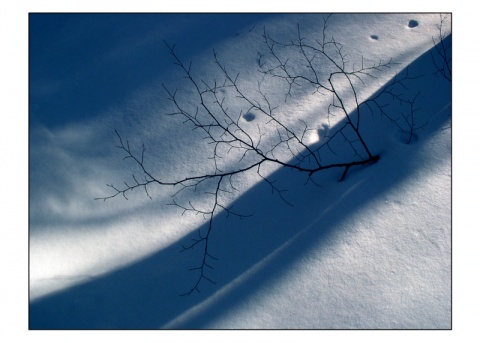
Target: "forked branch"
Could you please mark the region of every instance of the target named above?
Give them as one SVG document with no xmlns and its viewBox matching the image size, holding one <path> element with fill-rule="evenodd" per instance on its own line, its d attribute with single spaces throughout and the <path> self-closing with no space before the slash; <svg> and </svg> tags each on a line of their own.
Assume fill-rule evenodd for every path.
<svg viewBox="0 0 480 343">
<path fill-rule="evenodd" d="M 217 53 L 213 51 L 213 59 L 221 79 L 205 80 L 194 76 L 192 62 L 184 63 L 175 50 L 175 45 L 165 44 L 180 72 L 196 98 L 196 106 L 183 99 L 181 92 L 163 85 L 172 108 L 168 115 L 180 116 L 184 123 L 200 131 L 211 149 L 210 172 L 171 180 L 156 175 L 145 164 L 146 150 L 143 145 L 140 153 L 133 152 L 128 142 L 115 130 L 118 140 L 117 147 L 125 154 L 124 159 L 133 161 L 139 169 L 139 175 L 132 174 L 132 180 L 121 186 L 107 185 L 114 191 L 111 195 L 96 199 L 107 200 L 121 195 L 127 200 L 127 193 L 142 188 L 150 199 L 149 189 L 152 185 L 178 187 L 170 204 L 180 209 L 182 214 L 191 213 L 203 216 L 207 227 L 199 228 L 197 237 L 182 246 L 182 252 L 200 249 L 200 262 L 190 269 L 198 273 L 192 287 L 184 295 L 199 292 L 203 281 L 215 284 L 210 272 L 218 259 L 211 251 L 211 235 L 215 228 L 215 218 L 220 212 L 242 218 L 247 216 L 232 211 L 226 196 L 240 190 L 235 180 L 246 173 L 254 173 L 259 179 L 268 183 L 272 191 L 286 203 L 293 206 L 285 197 L 285 191 L 276 182 L 262 172 L 266 166 L 296 170 L 304 174 L 308 181 L 316 173 L 329 169 L 339 169 L 342 173 L 338 181 L 343 181 L 352 167 L 372 164 L 379 160 L 379 155 L 372 150 L 362 135 L 364 109 L 382 114 L 399 126 L 398 119 L 389 112 L 383 100 L 396 101 L 410 105 L 410 112 L 403 114 L 412 134 L 417 129 L 414 118 L 416 97 L 410 102 L 403 98 L 402 90 L 407 88 L 406 83 L 415 78 L 406 73 L 396 77 L 374 96 L 362 101 L 360 97 L 361 88 L 396 64 L 392 61 L 381 61 L 368 65 L 362 59 L 357 63 L 349 63 L 345 47 L 333 38 L 327 38 L 328 16 L 324 22 L 321 40 L 310 41 L 303 37 L 299 25 L 295 38 L 289 42 L 280 42 L 269 35 L 265 28 L 262 36 L 265 52 L 258 54 L 258 68 L 263 77 L 257 84 L 257 92 L 253 95 L 242 87 L 240 73 L 231 71 L 223 62 Z M 286 84 L 285 101 L 294 96 L 297 89 L 310 89 L 330 100 L 327 116 L 340 112 L 343 118 L 315 148 L 306 139 L 306 133 L 316 129 L 300 119 L 294 125 L 286 119 L 280 104 L 275 104 L 264 89 L 262 82 L 267 79 Z M 197 191 L 201 186 L 208 189 L 204 194 L 209 201 L 180 200 L 179 195 L 187 190 Z M 260 124 L 254 125 L 244 115 L 261 116 Z M 336 152 L 339 143 L 349 155 Z M 347 86 L 347 91 L 339 89 L 341 83 Z M 292 62 L 293 56 L 297 63 Z"/>
</svg>

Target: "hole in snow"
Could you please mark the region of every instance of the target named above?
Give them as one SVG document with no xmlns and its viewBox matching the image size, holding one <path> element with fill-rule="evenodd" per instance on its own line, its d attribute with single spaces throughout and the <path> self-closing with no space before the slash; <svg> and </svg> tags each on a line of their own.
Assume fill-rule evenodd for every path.
<svg viewBox="0 0 480 343">
<path fill-rule="evenodd" d="M 243 115 L 243 119 L 247 121 L 248 122 L 250 122 L 254 120 L 256 116 L 252 113 L 248 112 L 250 113 L 247 113 Z"/>
<path fill-rule="evenodd" d="M 317 129 L 317 132 L 318 140 L 322 140 L 326 139 L 327 136 L 329 132 L 329 128 L 330 128 L 328 124 L 326 123 L 322 123 L 321 126 L 321 128 Z"/>
<path fill-rule="evenodd" d="M 411 28 L 417 27 L 419 25 L 418 21 L 414 20 L 410 20 L 408 24 L 408 27 Z"/>
<path fill-rule="evenodd" d="M 329 130 L 329 126 L 325 123 L 323 123 L 320 128 L 316 129 L 311 129 L 306 132 L 305 139 L 305 143 L 309 144 L 313 144 L 325 139 L 327 136 Z"/>
<path fill-rule="evenodd" d="M 377 40 L 380 38 L 376 35 L 372 35 L 369 37 L 373 40 Z"/>
<path fill-rule="evenodd" d="M 417 134 L 416 133 L 412 133 L 412 135 L 410 132 L 402 130 L 403 131 L 398 131 L 395 135 L 395 139 L 399 142 L 405 144 L 412 144 L 418 141 L 419 138 Z"/>
</svg>

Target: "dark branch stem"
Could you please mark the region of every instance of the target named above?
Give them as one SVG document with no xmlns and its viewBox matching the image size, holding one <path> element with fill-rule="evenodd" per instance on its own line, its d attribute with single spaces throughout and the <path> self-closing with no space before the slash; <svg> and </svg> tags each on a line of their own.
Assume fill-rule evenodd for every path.
<svg viewBox="0 0 480 343">
<path fill-rule="evenodd" d="M 127 193 L 140 187 L 151 200 L 149 189 L 152 185 L 177 187 L 170 204 L 181 209 L 183 214 L 192 213 L 202 216 L 207 220 L 206 226 L 199 229 L 197 238 L 182 246 L 181 251 L 201 249 L 201 260 L 192 270 L 198 273 L 193 286 L 184 295 L 199 292 L 203 281 L 215 284 L 208 272 L 216 258 L 211 253 L 211 238 L 217 214 L 224 213 L 242 218 L 247 216 L 232 211 L 227 205 L 228 194 L 239 191 L 235 182 L 237 177 L 249 172 L 256 172 L 258 178 L 267 182 L 275 193 L 287 204 L 293 206 L 283 195 L 284 191 L 271 178 L 261 172 L 265 165 L 291 169 L 306 174 L 309 182 L 314 174 L 324 170 L 335 168 L 342 170 L 340 181 L 344 180 L 352 167 L 372 164 L 379 160 L 379 155 L 373 153 L 362 135 L 364 108 L 373 113 L 378 112 L 400 128 L 405 125 L 410 129 L 410 140 L 417 127 L 414 117 L 416 96 L 412 101 L 405 100 L 398 88 L 407 89 L 405 82 L 416 78 L 409 75 L 408 70 L 401 76 L 397 76 L 374 95 L 361 103 L 361 88 L 380 73 L 396 64 L 392 61 L 372 63 L 366 66 L 363 59 L 356 65 L 349 62 L 343 46 L 332 37 L 327 39 L 328 16 L 324 21 L 321 39 L 312 42 L 303 37 L 298 25 L 296 37 L 289 43 L 279 42 L 268 35 L 264 28 L 263 40 L 266 50 L 265 55 L 259 52 L 257 62 L 263 76 L 253 96 L 242 86 L 239 73 L 232 73 L 220 60 L 214 50 L 212 59 L 219 70 L 221 80 L 207 81 L 194 77 L 192 63 L 183 63 L 175 51 L 175 45 L 165 44 L 195 97 L 187 101 L 178 93 L 163 85 L 173 110 L 169 115 L 176 115 L 203 135 L 213 154 L 208 157 L 210 172 L 179 177 L 175 181 L 158 176 L 144 163 L 148 158 L 144 144 L 140 152 L 132 152 L 129 142 L 115 130 L 118 140 L 117 147 L 125 154 L 124 159 L 133 161 L 141 176 L 132 174 L 132 178 L 121 187 L 106 185 L 114 191 L 112 195 L 95 199 L 100 200 L 111 199 L 121 195 L 128 200 Z M 271 101 L 271 95 L 266 93 L 264 80 L 279 81 L 286 90 L 285 100 L 294 95 L 298 86 L 303 91 L 310 89 L 331 101 L 328 107 L 328 133 L 315 148 L 305 141 L 309 131 L 318 129 L 301 120 L 296 120 L 295 125 Z M 408 111 L 397 118 L 387 111 L 386 105 L 381 101 L 385 97 L 409 106 Z M 208 201 L 178 200 L 180 193 L 188 190 L 195 192 L 204 187 L 209 188 L 205 193 Z M 263 118 L 255 127 L 245 115 L 250 113 Z M 330 116 L 341 113 L 341 121 L 334 127 L 330 127 Z M 342 157 L 336 145 L 337 141 L 344 146 L 350 157 Z M 439 52 L 443 58 L 446 47 L 439 45 Z M 348 81 L 346 89 L 339 89 L 343 82 Z M 406 124 L 401 124 L 402 115 Z M 443 32 L 440 25 L 440 38 Z"/>
</svg>

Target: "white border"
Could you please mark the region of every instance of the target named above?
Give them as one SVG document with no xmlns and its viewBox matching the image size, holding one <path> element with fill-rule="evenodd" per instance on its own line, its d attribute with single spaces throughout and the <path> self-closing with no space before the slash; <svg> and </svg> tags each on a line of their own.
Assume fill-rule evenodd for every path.
<svg viewBox="0 0 480 343">
<path fill-rule="evenodd" d="M 113 339 L 117 342 L 156 342 L 160 339 L 188 340 L 215 342 L 233 341 L 244 342 L 253 338 L 279 342 L 301 339 L 304 343 L 324 338 L 329 342 L 386 342 L 424 341 L 447 342 L 472 341 L 480 337 L 476 327 L 480 321 L 478 262 L 478 245 L 480 241 L 480 228 L 476 219 L 479 171 L 475 164 L 479 154 L 478 134 L 480 115 L 477 104 L 472 104 L 478 97 L 478 24 L 478 13 L 464 1 L 415 2 L 413 7 L 410 2 L 362 1 L 344 0 L 340 2 L 306 1 L 300 0 L 281 2 L 240 1 L 238 5 L 225 1 L 185 1 L 168 3 L 145 0 L 126 1 L 114 0 L 78 1 L 31 0 L 27 1 L 3 1 L 0 7 L 1 63 L 1 95 L 3 132 L 0 136 L 2 185 L 2 219 L 0 227 L 2 286 L 0 290 L 0 315 L 1 335 L 9 341 L 22 341 L 77 342 L 89 339 Z M 453 268 L 454 282 L 453 305 L 453 331 L 199 331 L 175 331 L 28 331 L 28 115 L 28 12 L 453 12 L 454 59 L 453 164 Z"/>
</svg>

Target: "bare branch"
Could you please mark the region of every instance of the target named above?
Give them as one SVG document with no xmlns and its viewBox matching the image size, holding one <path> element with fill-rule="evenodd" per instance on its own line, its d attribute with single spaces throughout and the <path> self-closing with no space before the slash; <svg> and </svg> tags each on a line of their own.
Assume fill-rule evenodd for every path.
<svg viewBox="0 0 480 343">
<path fill-rule="evenodd" d="M 172 187 L 176 190 L 169 205 L 179 208 L 182 215 L 190 214 L 201 215 L 207 223 L 197 231 L 197 237 L 180 247 L 182 252 L 200 249 L 200 261 L 190 268 L 196 275 L 193 285 L 184 295 L 200 292 L 204 281 L 215 284 L 210 274 L 217 259 L 211 252 L 211 235 L 214 230 L 216 216 L 221 213 L 242 219 L 249 216 L 233 211 L 228 199 L 241 190 L 236 181 L 246 173 L 251 172 L 270 186 L 272 192 L 290 206 L 295 206 L 284 197 L 286 190 L 268 175 L 263 175 L 265 165 L 291 169 L 307 176 L 306 182 L 313 181 L 312 176 L 322 170 L 337 169 L 342 172 L 339 181 L 344 181 L 352 167 L 369 165 L 378 161 L 380 157 L 369 146 L 363 136 L 365 114 L 379 113 L 401 129 L 406 128 L 410 130 L 410 141 L 415 131 L 422 128 L 426 124 L 418 126 L 416 101 L 418 94 L 411 100 L 405 98 L 404 94 L 408 89 L 408 83 L 417 78 L 409 75 L 408 70 L 394 78 L 374 95 L 366 100 L 361 100 L 362 88 L 397 64 L 391 60 L 367 64 L 362 56 L 360 61 L 352 62 L 345 46 L 327 34 L 329 15 L 324 20 L 321 39 L 309 40 L 303 36 L 299 24 L 293 40 L 286 42 L 278 41 L 264 29 L 262 35 L 265 51 L 257 53 L 257 63 L 262 79 L 257 82 L 257 89 L 252 91 L 242 86 L 242 75 L 232 70 L 223 63 L 217 52 L 213 50 L 213 60 L 221 76 L 207 80 L 193 76 L 194 65 L 191 61 L 184 63 L 175 51 L 175 45 L 165 44 L 188 87 L 193 91 L 194 100 L 183 101 L 181 92 L 162 85 L 172 109 L 167 115 L 178 116 L 191 128 L 200 132 L 211 152 L 208 158 L 209 172 L 185 176 L 172 180 L 166 180 L 165 176 L 157 176 L 146 166 L 147 151 L 143 143 L 139 153 L 115 130 L 118 141 L 116 147 L 121 150 L 126 160 L 133 161 L 139 171 L 121 187 L 107 185 L 112 191 L 112 195 L 96 199 L 107 200 L 121 195 L 128 200 L 127 193 L 142 188 L 148 198 L 152 200 L 149 191 L 153 185 Z M 311 90 L 329 101 L 326 113 L 321 114 L 328 118 L 339 115 L 340 121 L 333 127 L 329 125 L 329 132 L 322 137 L 322 142 L 313 147 L 307 140 L 307 133 L 317 128 L 302 120 L 288 120 L 289 113 L 282 109 L 282 103 L 276 105 L 264 82 L 280 82 L 286 89 L 285 102 L 295 95 L 297 90 Z M 205 193 L 202 201 L 187 200 L 179 195 L 201 190 Z M 390 112 L 388 105 L 393 102 L 406 106 L 407 110 L 399 114 Z M 443 40 L 442 20 L 440 27 L 440 36 Z M 256 115 L 260 120 L 255 123 L 251 122 Z M 440 52 L 446 52 L 441 44 Z M 349 86 L 341 89 L 340 84 Z"/>
<path fill-rule="evenodd" d="M 448 15 L 440 14 L 440 23 L 441 24 L 437 25 L 438 30 L 438 34 L 437 38 L 433 37 L 432 36 L 432 40 L 436 53 L 431 52 L 432 61 L 434 65 L 435 69 L 435 74 L 440 75 L 450 82 L 452 81 L 452 62 L 451 43 L 447 44 L 446 42 L 447 34 L 444 29 L 448 22 Z"/>
</svg>

